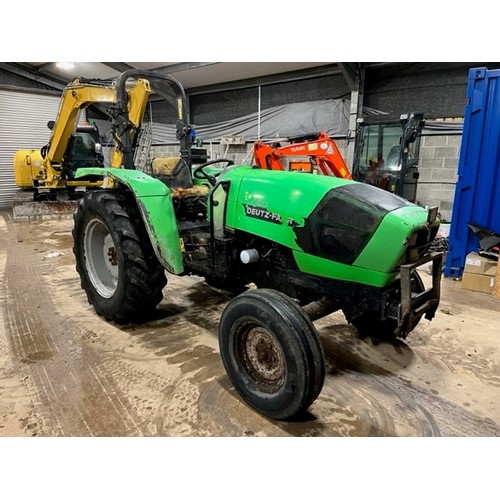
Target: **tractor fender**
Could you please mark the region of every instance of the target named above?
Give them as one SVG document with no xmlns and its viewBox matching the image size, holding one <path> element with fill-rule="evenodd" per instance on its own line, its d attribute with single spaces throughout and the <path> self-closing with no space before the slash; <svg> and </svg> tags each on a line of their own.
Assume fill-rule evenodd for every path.
<svg viewBox="0 0 500 500">
<path fill-rule="evenodd" d="M 112 187 L 115 183 L 126 185 L 134 195 L 153 248 L 158 259 L 165 269 L 173 274 L 182 274 L 184 270 L 181 245 L 173 204 L 169 188 L 162 182 L 138 170 L 111 168 L 85 168 L 76 170 L 75 179 L 91 175 L 101 176 L 104 180 L 103 188 Z"/>
</svg>

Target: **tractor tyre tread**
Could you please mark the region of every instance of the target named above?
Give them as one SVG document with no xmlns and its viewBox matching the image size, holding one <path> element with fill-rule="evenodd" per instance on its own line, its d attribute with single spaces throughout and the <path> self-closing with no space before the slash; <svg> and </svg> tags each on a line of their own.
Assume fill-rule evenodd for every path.
<svg viewBox="0 0 500 500">
<path fill-rule="evenodd" d="M 315 327 L 300 306 L 285 294 L 271 289 L 251 289 L 239 295 L 228 304 L 223 312 L 219 326 L 219 345 L 223 363 L 229 378 L 236 390 L 248 405 L 263 415 L 278 420 L 292 419 L 305 411 L 318 396 L 323 386 L 325 375 L 324 352 Z M 244 363 L 242 356 L 245 332 L 254 327 L 262 327 L 272 335 L 282 351 L 285 368 L 282 385 L 267 392 L 251 375 Z"/>
<path fill-rule="evenodd" d="M 162 291 L 167 282 L 165 271 L 156 256 L 132 195 L 123 193 L 106 191 L 91 191 L 79 200 L 78 207 L 74 215 L 74 227 L 72 232 L 74 241 L 73 251 L 76 259 L 76 270 L 80 276 L 81 286 L 86 293 L 88 301 L 95 309 L 97 313 L 107 320 L 120 324 L 142 322 L 153 311 L 163 298 Z M 118 256 L 120 270 L 117 289 L 111 298 L 105 298 L 100 295 L 90 281 L 85 263 L 84 236 L 86 225 L 92 218 L 98 218 L 103 221 L 112 237 Z"/>
</svg>

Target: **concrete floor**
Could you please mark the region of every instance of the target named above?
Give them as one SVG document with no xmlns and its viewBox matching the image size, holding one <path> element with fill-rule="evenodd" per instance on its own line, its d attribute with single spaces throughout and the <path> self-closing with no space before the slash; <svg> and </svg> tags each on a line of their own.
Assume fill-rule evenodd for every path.
<svg viewBox="0 0 500 500">
<path fill-rule="evenodd" d="M 27 222 L 14 222 L 10 211 L 2 211 L 0 221 L 0 436 L 353 436 L 500 436 L 500 302 L 486 294 L 461 290 L 459 282 L 443 278 L 442 302 L 434 321 L 423 320 L 404 342 L 373 344 L 369 339 L 359 340 L 340 312 L 315 322 L 327 357 L 327 374 L 323 390 L 304 418 L 290 423 L 267 420 L 247 407 L 238 397 L 227 378 L 218 351 L 216 324 L 231 295 L 208 287 L 201 278 L 171 276 L 156 317 L 144 325 L 117 327 L 96 316 L 80 287 L 72 253 L 71 220 Z M 424 282 L 430 278 L 422 271 Z"/>
</svg>

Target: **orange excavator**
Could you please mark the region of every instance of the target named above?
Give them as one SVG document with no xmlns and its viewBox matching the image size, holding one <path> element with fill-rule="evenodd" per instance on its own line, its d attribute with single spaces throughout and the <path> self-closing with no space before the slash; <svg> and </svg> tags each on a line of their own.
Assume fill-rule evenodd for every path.
<svg viewBox="0 0 500 500">
<path fill-rule="evenodd" d="M 321 132 L 287 139 L 288 145 L 282 145 L 277 142 L 268 144 L 261 141 L 254 142 L 254 158 L 257 166 L 263 169 L 275 170 L 301 171 L 348 179 L 353 179 L 334 141 L 325 132 Z"/>
</svg>

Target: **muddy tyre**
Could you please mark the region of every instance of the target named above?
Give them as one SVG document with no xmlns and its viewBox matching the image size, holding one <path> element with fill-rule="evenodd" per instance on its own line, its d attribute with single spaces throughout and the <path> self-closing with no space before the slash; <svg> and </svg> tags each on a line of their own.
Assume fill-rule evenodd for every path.
<svg viewBox="0 0 500 500">
<path fill-rule="evenodd" d="M 248 405 L 263 415 L 278 420 L 286 420 L 302 413 L 316 400 L 322 388 L 325 375 L 324 353 L 316 329 L 305 313 L 292 299 L 280 292 L 267 289 L 247 290 L 232 300 L 226 307 L 222 314 L 219 326 L 219 344 L 222 360 L 228 376 L 235 389 Z"/>
<path fill-rule="evenodd" d="M 96 312 L 107 320 L 120 324 L 144 321 L 154 310 L 163 297 L 162 291 L 167 282 L 165 272 L 155 255 L 145 228 L 132 195 L 110 191 L 97 190 L 88 192 L 79 202 L 74 217 L 73 237 L 74 241 L 73 251 L 76 259 L 76 268 L 81 280 L 81 285 L 86 293 L 89 302 L 94 308 Z"/>
</svg>

